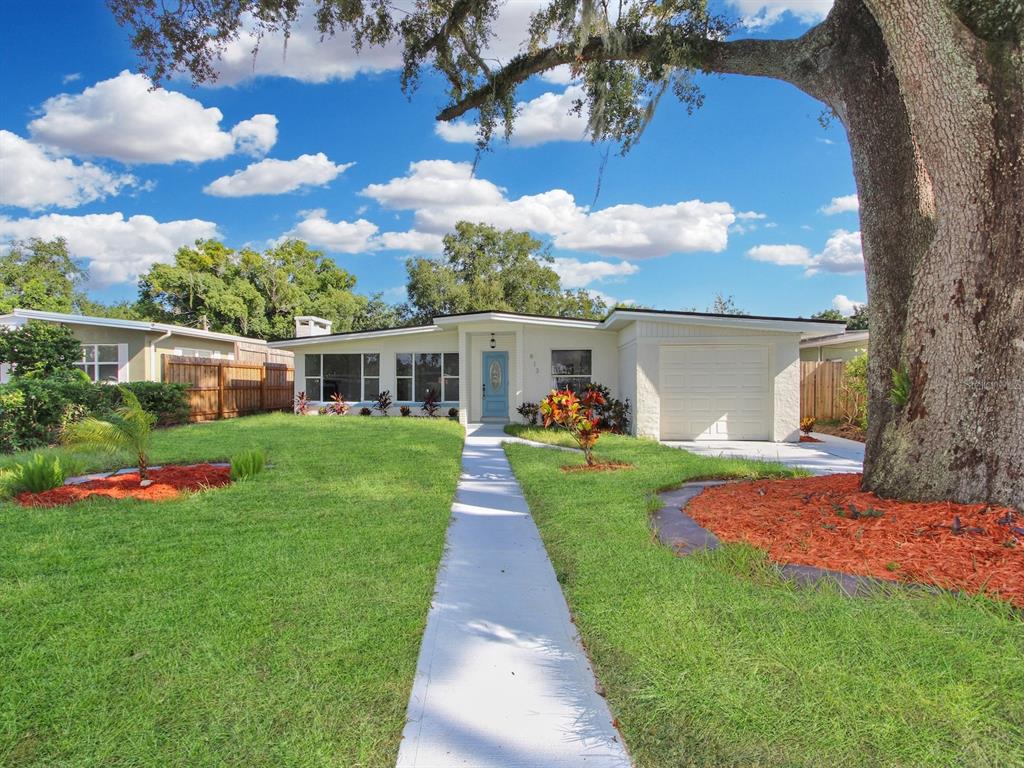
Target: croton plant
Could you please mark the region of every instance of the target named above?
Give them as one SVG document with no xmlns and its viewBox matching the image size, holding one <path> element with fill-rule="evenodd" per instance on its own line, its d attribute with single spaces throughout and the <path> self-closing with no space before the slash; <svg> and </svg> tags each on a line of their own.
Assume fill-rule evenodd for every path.
<svg viewBox="0 0 1024 768">
<path fill-rule="evenodd" d="M 605 402 L 603 395 L 598 390 L 586 390 L 581 397 L 571 390 L 565 390 L 553 390 L 541 403 L 540 408 L 545 428 L 556 426 L 563 428 L 573 437 L 583 452 L 588 466 L 594 466 L 593 448 L 600 434 L 594 409 Z"/>
</svg>

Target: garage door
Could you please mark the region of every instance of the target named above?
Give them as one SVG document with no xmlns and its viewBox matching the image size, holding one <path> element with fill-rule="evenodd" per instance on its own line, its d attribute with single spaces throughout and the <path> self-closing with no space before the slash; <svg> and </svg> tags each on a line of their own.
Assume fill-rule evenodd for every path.
<svg viewBox="0 0 1024 768">
<path fill-rule="evenodd" d="M 768 440 L 771 436 L 770 421 L 771 405 L 767 346 L 663 346 L 660 355 L 660 438 L 685 440 L 698 439 Z"/>
</svg>

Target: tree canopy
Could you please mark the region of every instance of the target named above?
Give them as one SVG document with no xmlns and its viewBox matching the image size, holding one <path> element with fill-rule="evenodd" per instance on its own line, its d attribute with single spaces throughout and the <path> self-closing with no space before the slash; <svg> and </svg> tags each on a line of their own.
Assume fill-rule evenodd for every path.
<svg viewBox="0 0 1024 768">
<path fill-rule="evenodd" d="M 600 318 L 607 313 L 607 305 L 584 290 L 563 290 L 558 275 L 551 266 L 553 260 L 547 247 L 526 232 L 499 230 L 489 225 L 459 222 L 454 232 L 444 236 L 444 251 L 442 259 L 414 258 L 407 261 L 409 308 L 410 320 L 419 323 L 428 322 L 433 316 L 488 310 L 501 310 L 525 313 L 583 318 Z"/>
<path fill-rule="evenodd" d="M 10 364 L 14 374 L 21 377 L 38 376 L 47 376 L 59 371 L 72 369 L 81 358 L 81 344 L 69 328 L 59 325 L 31 320 L 24 326 L 7 330 L 0 330 L 0 363 Z"/>
<path fill-rule="evenodd" d="M 289 240 L 260 252 L 250 249 L 234 250 L 215 240 L 208 240 L 177 250 L 172 263 L 155 265 L 140 277 L 138 311 L 147 318 L 258 338 L 276 339 L 294 335 L 294 316 L 315 315 L 332 321 L 335 331 L 359 330 L 373 325 L 384 311 L 380 297 L 367 297 L 355 293 L 356 278 L 318 250 L 301 241 Z"/>
<path fill-rule="evenodd" d="M 79 288 L 84 278 L 84 270 L 72 260 L 68 252 L 66 241 L 62 238 L 46 241 L 36 237 L 24 242 L 14 242 L 6 253 L 0 252 L 0 313 L 6 313 L 17 307 L 57 312 L 74 312 L 83 296 Z"/>
</svg>

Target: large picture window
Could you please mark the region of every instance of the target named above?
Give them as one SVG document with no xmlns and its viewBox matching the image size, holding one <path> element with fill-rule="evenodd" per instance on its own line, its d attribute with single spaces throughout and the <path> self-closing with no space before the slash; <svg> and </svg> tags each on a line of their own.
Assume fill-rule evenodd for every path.
<svg viewBox="0 0 1024 768">
<path fill-rule="evenodd" d="M 355 353 L 351 354 L 305 354 L 305 390 L 308 398 L 315 401 L 326 401 L 331 399 L 334 394 L 339 394 L 349 401 L 363 401 L 376 399 L 379 392 L 379 353 Z"/>
<path fill-rule="evenodd" d="M 117 344 L 81 344 L 82 358 L 75 365 L 85 371 L 91 381 L 103 383 L 117 383 L 119 379 L 119 357 Z"/>
<path fill-rule="evenodd" d="M 460 376 L 459 355 L 455 353 L 397 353 L 396 358 L 396 397 L 398 402 L 423 402 L 431 392 L 442 401 L 455 402 L 459 401 L 459 380 Z"/>
<path fill-rule="evenodd" d="M 553 350 L 551 354 L 551 370 L 555 389 L 569 389 L 575 392 L 580 392 L 586 384 L 591 383 L 592 367 L 592 350 Z"/>
</svg>

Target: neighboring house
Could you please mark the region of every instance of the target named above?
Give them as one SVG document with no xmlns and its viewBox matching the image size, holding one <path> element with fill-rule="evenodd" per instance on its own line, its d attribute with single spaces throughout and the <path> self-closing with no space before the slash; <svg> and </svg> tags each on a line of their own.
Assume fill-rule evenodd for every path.
<svg viewBox="0 0 1024 768">
<path fill-rule="evenodd" d="M 538 402 L 554 388 L 597 382 L 609 386 L 614 397 L 630 399 L 634 433 L 660 439 L 736 439 L 794 441 L 799 437 L 800 392 L 799 343 L 803 337 L 820 336 L 836 329 L 836 323 L 802 319 L 616 309 L 601 322 L 499 312 L 481 312 L 437 317 L 427 326 L 332 334 L 310 324 L 310 318 L 297 319 L 297 338 L 272 342 L 270 346 L 295 352 L 295 387 L 320 404 L 338 392 L 356 406 L 371 405 L 381 390 L 391 391 L 395 412 L 402 405 L 418 408 L 429 391 L 439 395 L 444 409 L 457 408 L 461 422 L 518 420 L 516 407 L 524 401 Z"/>
<path fill-rule="evenodd" d="M 23 326 L 30 321 L 40 321 L 62 325 L 70 329 L 82 344 L 82 360 L 77 364 L 92 380 L 101 382 L 160 381 L 163 376 L 163 358 L 167 355 L 248 362 L 291 362 L 291 354 L 281 350 L 271 350 L 265 341 L 169 324 L 20 309 L 14 309 L 11 313 L 0 315 L 0 329 Z M 6 380 L 7 370 L 0 371 L 0 381 Z"/>
<path fill-rule="evenodd" d="M 800 360 L 805 361 L 848 361 L 868 351 L 869 331 L 847 331 L 810 338 L 800 341 Z"/>
</svg>

